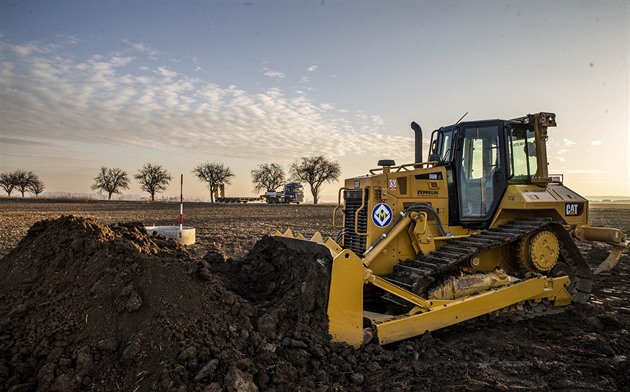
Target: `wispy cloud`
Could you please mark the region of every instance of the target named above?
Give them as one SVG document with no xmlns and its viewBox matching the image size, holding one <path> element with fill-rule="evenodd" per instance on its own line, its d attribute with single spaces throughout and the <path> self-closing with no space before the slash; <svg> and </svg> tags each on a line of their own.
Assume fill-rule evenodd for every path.
<svg viewBox="0 0 630 392">
<path fill-rule="evenodd" d="M 411 138 L 385 136 L 380 128 L 383 124 L 382 118 L 364 113 L 353 114 L 336 108 L 334 104 L 315 102 L 303 92 L 289 94 L 278 88 L 271 88 L 263 92 L 250 93 L 234 85 L 223 86 L 174 71 L 163 65 L 148 66 L 142 57 L 159 53 L 140 43 L 124 42 L 138 51 L 132 56 L 102 54 L 79 60 L 62 52 L 46 52 L 34 43 L 28 50 L 0 39 L 1 50 L 15 54 L 5 57 L 0 75 L 0 110 L 2 133 L 13 137 L 2 140 L 8 144 L 21 145 L 27 140 L 42 143 L 63 140 L 117 147 L 140 146 L 170 151 L 203 153 L 212 156 L 292 162 L 297 156 L 320 154 L 336 157 L 351 153 L 372 154 L 387 150 L 408 153 Z M 265 68 L 265 75 L 281 79 L 285 74 Z"/>
<path fill-rule="evenodd" d="M 597 169 L 563 169 L 563 173 L 568 174 L 606 174 L 609 172 L 608 171 Z"/>
<path fill-rule="evenodd" d="M 573 146 L 577 143 L 565 138 L 561 140 L 549 140 L 547 143 L 547 148 L 550 159 L 563 163 L 567 161 L 565 155 L 572 150 Z"/>
<path fill-rule="evenodd" d="M 285 74 L 279 71 L 272 70 L 266 67 L 263 70 L 263 74 L 266 76 L 274 78 L 283 79 L 285 78 Z"/>
<path fill-rule="evenodd" d="M 150 56 L 157 56 L 161 53 L 157 49 L 153 48 L 148 45 L 142 43 L 132 42 L 133 41 L 126 39 L 124 39 L 121 41 L 136 51 L 143 53 L 145 53 Z"/>
</svg>

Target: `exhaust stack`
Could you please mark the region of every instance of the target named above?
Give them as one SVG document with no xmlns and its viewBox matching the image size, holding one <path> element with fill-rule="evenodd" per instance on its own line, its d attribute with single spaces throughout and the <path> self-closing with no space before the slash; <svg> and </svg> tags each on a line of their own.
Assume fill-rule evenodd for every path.
<svg viewBox="0 0 630 392">
<path fill-rule="evenodd" d="M 422 130 L 419 124 L 418 125 L 415 121 L 411 123 L 411 127 L 414 131 L 415 135 L 415 159 L 414 163 L 419 163 L 423 161 L 422 155 Z"/>
</svg>

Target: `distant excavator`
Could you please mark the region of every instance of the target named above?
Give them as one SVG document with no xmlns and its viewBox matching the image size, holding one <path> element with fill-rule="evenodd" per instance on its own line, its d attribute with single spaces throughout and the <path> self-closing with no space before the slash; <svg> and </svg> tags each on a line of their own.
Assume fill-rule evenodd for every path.
<svg viewBox="0 0 630 392">
<path fill-rule="evenodd" d="M 551 176 L 548 172 L 547 150 L 548 128 L 556 126 L 555 114 L 542 112 L 508 120 L 465 121 L 442 127 L 432 133 L 428 161 L 422 161 L 422 130 L 415 121 L 410 125 L 415 132 L 415 162 L 398 166 L 391 160 L 381 160 L 369 175 L 346 179 L 333 212 L 333 226 L 342 229 L 335 240 L 316 234 L 310 241 L 290 231 L 275 234 L 276 239 L 301 252 L 329 255 L 330 282 L 328 303 L 329 331 L 333 339 L 358 347 L 373 338 L 385 345 L 488 314 L 510 313 L 527 315 L 545 313 L 574 302 L 582 303 L 588 300 L 592 286 L 592 272 L 573 239 L 603 242 L 613 246 L 609 257 L 598 266 L 596 273 L 614 268 L 624 251 L 630 245 L 626 234 L 616 229 L 590 226 L 588 201 L 564 185 L 562 176 Z"/>
</svg>

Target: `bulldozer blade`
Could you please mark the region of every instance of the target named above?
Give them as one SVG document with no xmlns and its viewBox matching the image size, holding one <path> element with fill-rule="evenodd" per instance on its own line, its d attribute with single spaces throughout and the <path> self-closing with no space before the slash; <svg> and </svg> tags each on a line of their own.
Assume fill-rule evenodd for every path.
<svg viewBox="0 0 630 392">
<path fill-rule="evenodd" d="M 609 255 L 606 260 L 605 260 L 598 266 L 594 272 L 596 274 L 607 271 L 612 270 L 618 263 L 620 259 L 622 253 L 625 248 L 619 246 L 615 246 Z"/>
<path fill-rule="evenodd" d="M 304 239 L 301 236 L 296 238 L 277 234 L 273 236 L 275 240 L 285 245 L 289 248 L 301 254 L 314 254 L 319 256 L 330 257 L 334 257 L 329 248 L 325 244 Z"/>
</svg>

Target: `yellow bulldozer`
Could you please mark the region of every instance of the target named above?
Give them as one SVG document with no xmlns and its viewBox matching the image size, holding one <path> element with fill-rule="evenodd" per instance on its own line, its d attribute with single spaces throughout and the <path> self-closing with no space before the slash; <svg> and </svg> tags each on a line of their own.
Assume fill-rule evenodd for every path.
<svg viewBox="0 0 630 392">
<path fill-rule="evenodd" d="M 588 201 L 564 185 L 562 176 L 549 175 L 546 146 L 548 128 L 556 126 L 555 113 L 537 113 L 509 120 L 468 121 L 442 127 L 432 133 L 427 162 L 422 159 L 422 130 L 415 121 L 410 125 L 415 132 L 415 162 L 397 166 L 393 160 L 381 160 L 369 175 L 346 179 L 333 212 L 333 227 L 340 229 L 338 237 L 324 239 L 319 233 L 309 240 L 290 231 L 275 234 L 276 239 L 299 251 L 329 254 L 330 282 L 328 304 L 329 332 L 333 339 L 357 347 L 373 339 L 385 345 L 481 316 L 505 313 L 529 315 L 544 314 L 574 302 L 585 303 L 590 296 L 593 274 L 573 239 L 605 242 L 613 246 L 609 257 L 599 265 L 595 273 L 613 268 L 629 245 L 626 234 L 616 229 L 590 226 Z"/>
</svg>

